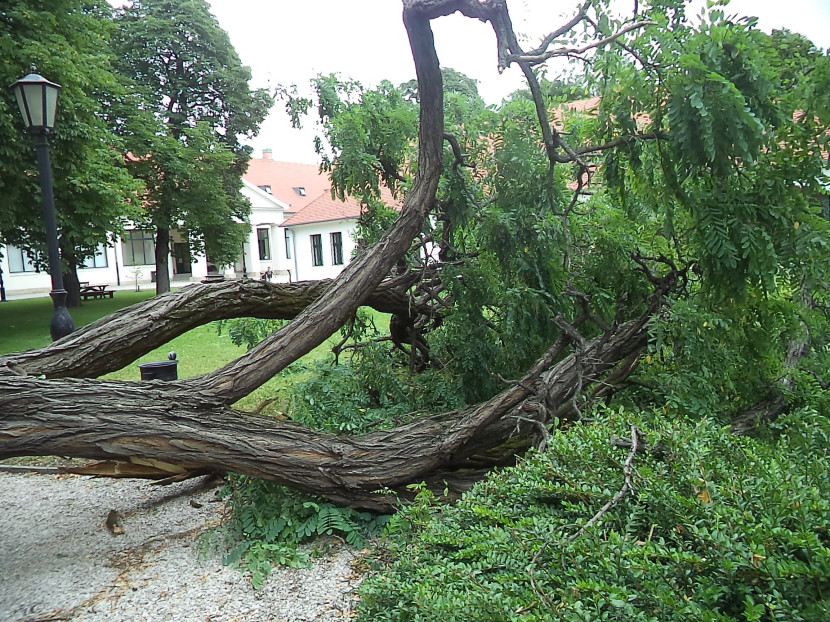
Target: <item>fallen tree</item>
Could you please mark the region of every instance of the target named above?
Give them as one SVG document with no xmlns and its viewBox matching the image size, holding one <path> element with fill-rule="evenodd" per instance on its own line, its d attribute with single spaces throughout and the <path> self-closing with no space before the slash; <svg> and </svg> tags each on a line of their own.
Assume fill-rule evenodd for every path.
<svg viewBox="0 0 830 622">
<path fill-rule="evenodd" d="M 449 470 L 465 469 L 467 459 L 504 442 L 517 430 L 546 424 L 557 407 L 572 398 L 577 387 L 602 377 L 620 361 L 646 345 L 648 313 L 579 346 L 576 351 L 560 359 L 570 340 L 565 338 L 551 348 L 520 381 L 487 402 L 458 411 L 419 418 L 403 426 L 355 437 L 324 434 L 300 425 L 227 408 L 198 394 L 184 382 L 131 383 L 85 379 L 45 380 L 7 375 L 0 377 L 0 401 L 3 405 L 0 458 L 31 455 L 58 455 L 133 462 L 157 467 L 160 476 L 189 472 L 237 472 L 278 482 L 349 505 L 390 511 L 408 483 L 428 479 L 443 469 L 438 481 L 454 479 Z"/>
<path fill-rule="evenodd" d="M 64 338 L 44 348 L 0 356 L 0 368 L 18 375 L 40 375 L 50 378 L 72 377 L 81 378 L 94 378 L 121 368 L 147 353 L 191 329 L 212 321 L 242 317 L 253 317 L 265 319 L 292 319 L 326 293 L 331 284 L 329 280 L 275 284 L 248 279 L 207 284 L 195 284 L 181 290 L 164 294 L 121 310 L 116 314 L 86 325 Z M 364 304 L 384 313 L 407 315 L 419 310 L 405 293 L 413 278 L 405 277 L 383 281 L 365 300 Z"/>
<path fill-rule="evenodd" d="M 663 140 L 663 131 L 640 132 L 635 126 L 628 134 L 594 145 L 571 147 L 551 123 L 533 67 L 556 55 L 571 57 L 614 42 L 651 22 L 634 20 L 608 33 L 587 16 L 591 3 L 583 4 L 575 18 L 546 38 L 538 49 L 525 53 L 512 30 L 506 3 L 500 0 L 404 0 L 404 20 L 416 67 L 420 108 L 417 167 L 398 218 L 377 243 L 367 247 L 331 282 L 274 285 L 249 281 L 194 286 L 166 294 L 99 321 L 43 349 L 0 357 L 0 458 L 31 455 L 57 455 L 119 461 L 147 467 L 161 477 L 177 474 L 232 471 L 275 481 L 352 506 L 389 510 L 412 481 L 448 482 L 462 488 L 489 466 L 509 461 L 513 453 L 543 440 L 553 418 L 579 418 L 584 399 L 610 399 L 634 370 L 648 339 L 648 326 L 669 295 L 687 288 L 686 270 L 662 256 L 646 260 L 629 248 L 630 257 L 651 287 L 651 296 L 631 301 L 618 297 L 616 319 L 603 321 L 590 298 L 570 287 L 570 270 L 579 255 L 591 252 L 573 242 L 569 219 L 578 213 L 578 193 L 593 173 L 587 156 L 620 148 L 633 150 L 637 142 Z M 437 204 L 436 194 L 445 165 L 444 140 L 449 140 L 456 166 L 465 159 L 456 141 L 445 134 L 442 80 L 430 20 L 456 12 L 490 23 L 497 34 L 500 66 L 519 63 L 529 83 L 548 175 L 546 188 L 538 189 L 540 220 L 551 214 L 560 219 L 564 270 L 569 284 L 557 293 L 576 302 L 568 319 L 552 303 L 537 320 L 556 329 L 555 342 L 522 374 L 494 397 L 472 406 L 438 414 L 424 414 L 403 425 L 358 436 L 328 435 L 294 423 L 242 412 L 230 407 L 347 324 L 361 304 L 404 317 L 437 313 L 428 300 L 414 299 L 417 271 L 391 278 L 433 213 L 450 220 Z M 243 316 L 291 319 L 290 323 L 226 366 L 202 376 L 174 382 L 116 382 L 96 379 L 194 326 L 217 319 Z M 572 164 L 578 181 L 573 197 L 559 212 L 553 187 L 555 165 Z M 547 48 L 583 21 L 597 30 L 593 41 L 580 47 Z"/>
</svg>

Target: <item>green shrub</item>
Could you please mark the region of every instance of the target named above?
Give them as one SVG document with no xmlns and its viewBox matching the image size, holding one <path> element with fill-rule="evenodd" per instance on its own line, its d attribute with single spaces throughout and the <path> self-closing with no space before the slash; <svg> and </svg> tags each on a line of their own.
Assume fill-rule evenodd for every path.
<svg viewBox="0 0 830 622">
<path fill-rule="evenodd" d="M 226 330 L 233 344 L 238 346 L 245 345 L 247 350 L 251 350 L 255 345 L 281 328 L 287 322 L 284 320 L 268 319 L 264 319 L 249 317 L 242 317 L 225 320 L 219 320 L 215 322 L 217 334 L 221 336 L 224 329 Z"/>
<path fill-rule="evenodd" d="M 378 571 L 364 582 L 358 617 L 368 621 L 637 620 L 664 621 L 715 620 L 830 620 L 830 478 L 827 467 L 830 427 L 826 419 L 808 411 L 787 419 L 772 439 L 739 438 L 709 422 L 670 422 L 659 416 L 610 412 L 593 422 L 553 434 L 547 451 L 528 455 L 518 466 L 493 474 L 452 506 L 441 506 L 432 494 L 422 490 L 415 504 L 399 512 L 389 523 L 383 549 L 374 561 Z M 628 449 L 609 445 L 610 435 L 628 436 L 632 422 L 639 427 L 652 451 L 633 458 L 633 490 L 582 534 L 569 541 L 621 488 Z"/>
<path fill-rule="evenodd" d="M 221 492 L 226 501 L 229 514 L 221 532 L 230 548 L 223 562 L 242 568 L 250 573 L 252 585 L 258 589 L 274 565 L 303 566 L 308 562 L 308 553 L 298 548 L 300 544 L 312 541 L 319 536 L 335 536 L 355 547 L 364 547 L 365 539 L 379 534 L 388 517 L 337 506 L 323 499 L 313 497 L 270 482 L 239 476 L 231 476 Z"/>
<path fill-rule="evenodd" d="M 285 388 L 292 419 L 315 429 L 336 433 L 359 433 L 413 417 L 424 411 L 430 412 L 462 406 L 460 392 L 452 379 L 430 369 L 416 377 L 411 375 L 390 343 L 374 341 L 381 335 L 373 322 L 376 314 L 360 310 L 353 326 L 344 331 L 344 337 L 361 340 L 362 345 L 340 354 L 340 364 L 317 360 L 305 366 L 286 369 L 282 374 L 295 374 Z M 227 501 L 228 517 L 220 533 L 229 549 L 224 561 L 248 571 L 254 586 L 259 587 L 274 564 L 301 565 L 307 561 L 307 554 L 297 546 L 321 536 L 335 536 L 354 546 L 362 546 L 365 537 L 378 533 L 388 517 L 337 506 L 325 500 L 288 489 L 271 482 L 233 476 L 222 491 Z M 225 322 L 219 329 L 227 331 L 234 343 L 246 343 L 249 348 L 278 328 L 279 321 L 244 318 Z"/>
</svg>

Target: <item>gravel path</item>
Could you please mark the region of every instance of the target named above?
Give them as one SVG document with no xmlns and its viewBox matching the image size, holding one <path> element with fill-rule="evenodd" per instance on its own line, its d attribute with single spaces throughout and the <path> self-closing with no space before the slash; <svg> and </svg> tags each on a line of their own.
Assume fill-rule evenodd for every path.
<svg viewBox="0 0 830 622">
<path fill-rule="evenodd" d="M 237 570 L 224 567 L 216 554 L 200 555 L 196 545 L 199 535 L 219 521 L 223 509 L 214 492 L 198 479 L 160 488 L 142 480 L 96 479 L 81 476 L 0 473 L 0 622 L 64 620 L 75 622 L 131 621 L 279 622 L 329 621 L 349 619 L 354 589 L 360 579 L 353 570 L 354 552 L 338 543 L 327 557 L 317 559 L 308 569 L 276 568 L 260 590 L 252 590 L 249 580 Z M 117 510 L 124 534 L 114 536 L 104 524 L 111 510 Z"/>
</svg>

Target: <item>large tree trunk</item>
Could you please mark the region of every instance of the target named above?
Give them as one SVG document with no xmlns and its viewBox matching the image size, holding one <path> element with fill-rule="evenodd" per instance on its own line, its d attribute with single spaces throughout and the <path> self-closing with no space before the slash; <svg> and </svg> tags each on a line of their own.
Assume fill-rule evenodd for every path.
<svg viewBox="0 0 830 622">
<path fill-rule="evenodd" d="M 468 458 L 506 441 L 513 432 L 536 422 L 544 424 L 583 382 L 599 379 L 619 362 L 646 344 L 648 313 L 584 344 L 557 362 L 567 342 L 563 340 L 542 356 L 524 378 L 489 401 L 463 410 L 423 418 L 393 429 L 354 437 L 344 437 L 313 431 L 301 425 L 230 409 L 193 391 L 188 381 L 132 383 L 83 379 L 41 380 L 29 377 L 0 376 L 0 458 L 28 455 L 57 455 L 158 464 L 174 473 L 168 465 L 191 471 L 233 471 L 276 481 L 352 506 L 389 510 L 395 505 L 394 495 L 374 492 L 386 488 L 403 494 L 405 484 L 426 479 L 438 469 L 464 469 Z"/>
<path fill-rule="evenodd" d="M 77 308 L 81 306 L 80 291 L 80 283 L 77 270 L 77 266 L 72 265 L 62 276 L 64 288 L 67 292 L 66 306 L 69 308 Z"/>
<path fill-rule="evenodd" d="M 292 319 L 322 296 L 331 286 L 331 281 L 310 281 L 282 284 L 273 284 L 257 280 L 241 280 L 207 284 L 194 284 L 125 308 L 115 314 L 80 328 L 70 335 L 43 348 L 0 356 L 0 375 L 5 371 L 20 375 L 42 375 L 48 378 L 74 377 L 79 378 L 94 378 L 122 368 L 147 353 L 191 329 L 212 321 L 240 317 L 255 317 L 267 319 Z M 384 281 L 363 302 L 379 311 L 404 316 L 419 309 L 404 293 L 412 279 L 405 277 Z"/>
<path fill-rule="evenodd" d="M 154 255 L 155 259 L 156 281 L 156 291 L 157 295 L 169 292 L 170 288 L 169 265 L 170 249 L 170 229 L 159 225 L 156 230 L 155 249 Z"/>
</svg>

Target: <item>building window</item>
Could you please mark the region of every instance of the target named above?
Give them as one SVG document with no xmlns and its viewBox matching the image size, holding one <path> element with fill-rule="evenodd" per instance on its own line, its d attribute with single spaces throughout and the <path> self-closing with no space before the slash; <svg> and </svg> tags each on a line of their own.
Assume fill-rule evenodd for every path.
<svg viewBox="0 0 830 622">
<path fill-rule="evenodd" d="M 270 233 L 269 229 L 261 228 L 263 229 L 257 229 L 257 235 L 259 255 L 260 260 L 271 260 Z"/>
<path fill-rule="evenodd" d="M 290 233 L 287 228 L 285 231 L 285 255 L 287 259 L 291 259 L 291 246 Z"/>
<path fill-rule="evenodd" d="M 330 234 L 331 251 L 332 261 L 332 265 L 343 265 L 343 257 L 342 236 L 341 232 L 335 232 Z"/>
<path fill-rule="evenodd" d="M 322 239 L 321 234 L 315 234 L 310 236 L 311 242 L 312 258 L 312 262 L 313 266 L 323 266 Z"/>
<path fill-rule="evenodd" d="M 125 266 L 148 265 L 155 265 L 155 240 L 152 232 L 143 230 L 132 230 L 127 232 L 122 242 L 124 261 Z"/>
<path fill-rule="evenodd" d="M 104 268 L 108 267 L 108 260 L 106 250 L 106 246 L 101 242 L 96 250 L 94 256 L 86 258 L 81 268 Z"/>
<path fill-rule="evenodd" d="M 11 273 L 33 272 L 37 271 L 30 255 L 22 249 L 12 245 L 6 245 L 6 252 L 9 263 L 9 269 Z"/>
</svg>

